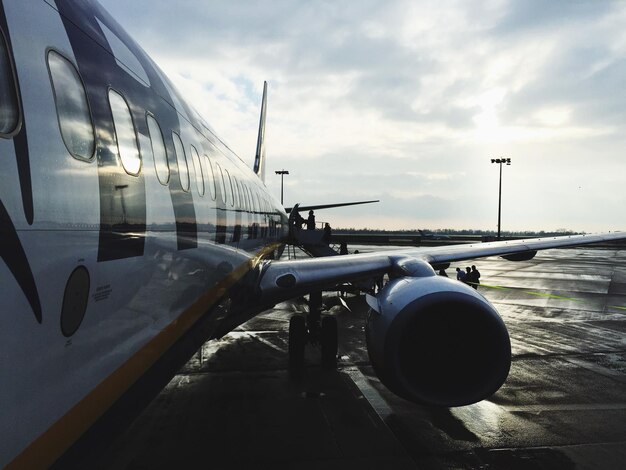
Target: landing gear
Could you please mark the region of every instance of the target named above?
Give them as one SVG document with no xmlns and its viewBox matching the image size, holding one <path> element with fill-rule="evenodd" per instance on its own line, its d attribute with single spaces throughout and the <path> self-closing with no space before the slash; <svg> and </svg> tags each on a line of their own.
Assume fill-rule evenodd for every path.
<svg viewBox="0 0 626 470">
<path fill-rule="evenodd" d="M 319 347 L 321 351 L 321 366 L 325 369 L 335 370 L 337 366 L 338 334 L 337 321 L 335 317 L 328 315 L 322 317 L 321 313 L 322 307 L 322 299 L 321 292 L 312 292 L 309 297 L 309 312 L 306 317 L 299 315 L 295 315 L 290 319 L 289 334 L 289 367 L 292 372 L 303 370 L 305 359 L 305 347 L 307 343 Z"/>
<path fill-rule="evenodd" d="M 337 321 L 335 317 L 330 316 L 326 316 L 322 318 L 320 338 L 321 354 L 321 364 L 324 369 L 328 369 L 332 370 L 337 368 L 338 336 Z"/>
<path fill-rule="evenodd" d="M 308 335 L 304 317 L 300 315 L 295 315 L 290 318 L 289 333 L 289 366 L 290 370 L 295 371 L 301 370 L 304 365 L 304 361 L 305 347 Z"/>
</svg>

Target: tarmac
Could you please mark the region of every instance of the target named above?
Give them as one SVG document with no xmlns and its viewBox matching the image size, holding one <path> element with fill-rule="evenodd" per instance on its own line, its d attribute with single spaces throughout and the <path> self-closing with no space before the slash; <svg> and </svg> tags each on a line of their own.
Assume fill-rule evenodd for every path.
<svg viewBox="0 0 626 470">
<path fill-rule="evenodd" d="M 348 311 L 333 292 L 323 297 L 329 313 L 336 316 L 339 324 L 339 358 L 337 371 L 324 371 L 319 366 L 319 349 L 312 346 L 306 350 L 307 368 L 300 378 L 291 378 L 286 365 L 289 316 L 307 309 L 304 299 L 283 303 L 251 320 L 221 339 L 207 342 L 123 434 L 119 435 L 103 455 L 94 455 L 90 469 L 154 469 L 177 468 L 252 469 L 621 469 L 626 467 L 626 249 L 617 248 L 548 250 L 525 262 L 511 262 L 495 257 L 460 263 L 459 267 L 475 264 L 482 273 L 479 291 L 495 306 L 508 326 L 512 342 L 513 359 L 510 375 L 503 387 L 488 400 L 460 408 L 435 408 L 412 404 L 390 393 L 379 382 L 370 366 L 364 339 L 364 323 L 367 310 L 363 297 L 347 295 Z M 452 277 L 455 264 L 447 270 Z"/>
</svg>

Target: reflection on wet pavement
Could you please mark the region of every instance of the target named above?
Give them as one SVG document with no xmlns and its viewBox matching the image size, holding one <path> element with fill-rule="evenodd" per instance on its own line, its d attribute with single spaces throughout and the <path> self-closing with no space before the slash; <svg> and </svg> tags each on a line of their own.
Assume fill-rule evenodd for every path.
<svg viewBox="0 0 626 470">
<path fill-rule="evenodd" d="M 105 455 L 94 457 L 92 468 L 201 468 L 344 469 L 348 468 L 493 469 L 623 469 L 626 458 L 626 312 L 626 262 L 626 249 L 559 249 L 539 254 L 531 261 L 512 263 L 499 258 L 475 260 L 483 283 L 505 288 L 479 288 L 500 312 L 510 331 L 514 357 L 508 381 L 492 398 L 470 406 L 451 409 L 438 409 L 410 404 L 387 391 L 375 377 L 369 363 L 363 332 L 365 308 L 363 298 L 348 296 L 349 312 L 331 294 L 325 299 L 331 314 L 337 316 L 340 332 L 338 372 L 325 372 L 319 368 L 319 350 L 311 347 L 306 351 L 307 371 L 297 380 L 290 379 L 286 368 L 287 332 L 290 314 L 305 309 L 302 300 L 286 302 L 252 320 L 220 340 L 206 343 L 126 432 L 118 438 Z"/>
</svg>

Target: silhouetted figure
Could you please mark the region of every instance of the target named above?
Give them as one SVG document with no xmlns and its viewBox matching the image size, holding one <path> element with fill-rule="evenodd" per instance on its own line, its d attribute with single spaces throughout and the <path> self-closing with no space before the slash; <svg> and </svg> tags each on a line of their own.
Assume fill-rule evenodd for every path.
<svg viewBox="0 0 626 470">
<path fill-rule="evenodd" d="M 328 222 L 326 222 L 324 228 L 323 241 L 327 244 L 329 244 L 331 239 L 332 230 L 331 227 Z"/>
<path fill-rule="evenodd" d="M 474 285 L 473 274 L 471 270 L 470 267 L 466 267 L 466 274 L 464 282 L 469 285 Z"/>
<path fill-rule="evenodd" d="M 307 230 L 315 230 L 315 218 L 314 211 L 310 209 L 307 221 Z"/>
<path fill-rule="evenodd" d="M 298 211 L 297 211 L 294 218 L 294 224 L 295 228 L 299 229 L 303 227 L 302 226 L 306 221 L 307 220 L 303 218 Z"/>
<path fill-rule="evenodd" d="M 346 242 L 343 242 L 343 240 L 340 244 L 340 255 L 346 255 L 349 253 L 348 250 Z"/>
<path fill-rule="evenodd" d="M 477 269 L 475 265 L 472 265 L 471 267 L 473 286 L 476 290 L 477 289 L 479 284 L 480 284 L 480 273 Z"/>
<path fill-rule="evenodd" d="M 457 280 L 461 281 L 462 282 L 466 282 L 466 272 L 457 267 L 456 270 L 457 274 L 456 276 Z"/>
<path fill-rule="evenodd" d="M 438 274 L 443 277 L 448 277 L 447 273 L 446 273 L 445 269 L 440 269 Z"/>
</svg>

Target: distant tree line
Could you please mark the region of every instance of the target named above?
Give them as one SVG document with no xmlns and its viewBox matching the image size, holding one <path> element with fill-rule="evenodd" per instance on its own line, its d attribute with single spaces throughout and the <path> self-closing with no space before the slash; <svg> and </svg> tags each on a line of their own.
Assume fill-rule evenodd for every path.
<svg viewBox="0 0 626 470">
<path fill-rule="evenodd" d="M 528 237 L 561 236 L 582 234 L 585 232 L 577 232 L 567 229 L 558 229 L 554 231 L 533 231 L 529 230 L 517 231 L 502 231 L 501 234 L 504 237 Z M 458 236 L 496 236 L 498 231 L 492 230 L 470 229 L 447 229 L 420 229 L 425 233 L 429 233 L 441 235 Z M 341 228 L 333 228 L 333 233 L 356 234 L 374 234 L 397 235 L 420 235 L 420 230 L 416 229 L 406 230 L 391 230 L 369 229 Z"/>
</svg>

